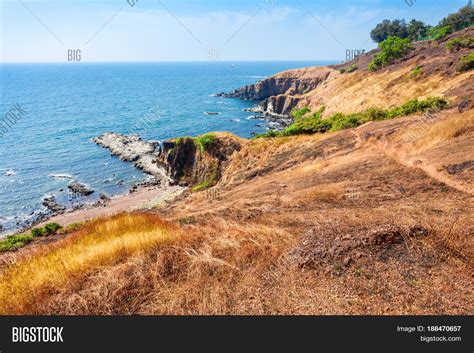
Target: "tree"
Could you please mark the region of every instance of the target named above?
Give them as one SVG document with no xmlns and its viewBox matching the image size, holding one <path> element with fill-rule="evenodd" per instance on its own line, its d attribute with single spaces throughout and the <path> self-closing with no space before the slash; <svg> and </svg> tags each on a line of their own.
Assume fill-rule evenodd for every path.
<svg viewBox="0 0 474 353">
<path fill-rule="evenodd" d="M 399 37 L 394 36 L 390 36 L 383 42 L 379 43 L 379 47 L 380 51 L 374 55 L 374 59 L 370 62 L 368 67 L 370 71 L 374 71 L 380 68 L 391 64 L 397 59 L 401 58 L 410 52 L 413 48 L 408 38 L 403 39 Z"/>
<path fill-rule="evenodd" d="M 414 19 L 409 22 L 409 23 L 407 27 L 408 38 L 412 41 L 416 41 L 426 37 L 428 34 L 428 32 L 431 27 L 423 22 Z"/>
<path fill-rule="evenodd" d="M 474 8 L 472 4 L 472 0 L 470 0 L 468 4 L 462 8 L 457 12 L 449 15 L 439 22 L 439 27 L 445 27 L 450 26 L 453 31 L 458 31 L 463 29 L 469 26 L 474 25 Z"/>
<path fill-rule="evenodd" d="M 402 38 L 408 38 L 408 33 L 406 24 L 404 20 L 396 20 L 392 21 L 388 20 L 384 20 L 384 21 L 378 24 L 371 32 L 371 36 L 374 41 L 378 43 L 382 42 L 391 36 L 394 36 Z"/>
</svg>

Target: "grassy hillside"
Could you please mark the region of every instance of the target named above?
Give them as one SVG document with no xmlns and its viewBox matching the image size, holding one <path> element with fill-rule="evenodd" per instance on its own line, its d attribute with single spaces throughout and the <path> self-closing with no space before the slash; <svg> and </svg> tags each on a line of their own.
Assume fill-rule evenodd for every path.
<svg viewBox="0 0 474 353">
<path fill-rule="evenodd" d="M 293 78 L 318 76 L 318 85 L 313 91 L 298 95 L 300 102 L 292 129 L 300 129 L 294 134 L 270 134 L 264 138 L 248 140 L 218 133 L 195 139 L 177 139 L 165 157 L 173 163 L 175 175 L 189 186 L 189 190 L 173 202 L 152 210 L 121 214 L 110 218 L 95 220 L 52 236 L 29 240 L 21 250 L 0 253 L 0 314 L 383 314 L 472 314 L 474 309 L 472 279 L 474 248 L 473 186 L 474 174 L 474 113 L 472 100 L 474 83 L 472 71 L 458 70 L 456 63 L 473 50 L 465 46 L 456 51 L 456 44 L 445 47 L 449 41 L 472 32 L 471 27 L 437 41 L 421 43 L 406 57 L 400 58 L 372 73 L 367 68 L 375 53 L 360 59 L 357 70 L 341 73 L 338 68 L 312 68 L 282 73 Z M 442 106 L 425 106 L 428 96 L 438 96 Z M 319 72 L 329 72 L 324 83 Z M 318 127 L 331 124 L 324 132 Z"/>
</svg>

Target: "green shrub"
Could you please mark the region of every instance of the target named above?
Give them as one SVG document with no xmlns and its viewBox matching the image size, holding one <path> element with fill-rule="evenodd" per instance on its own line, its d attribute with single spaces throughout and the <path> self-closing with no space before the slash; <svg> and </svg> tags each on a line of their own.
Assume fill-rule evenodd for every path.
<svg viewBox="0 0 474 353">
<path fill-rule="evenodd" d="M 305 107 L 301 109 L 299 109 L 299 110 L 295 108 L 291 111 L 291 116 L 295 119 L 293 120 L 298 120 L 302 118 L 305 115 L 311 111 L 309 107 Z"/>
<path fill-rule="evenodd" d="M 393 118 L 410 115 L 415 113 L 428 111 L 429 109 L 442 110 L 448 106 L 448 102 L 444 98 L 436 97 L 430 97 L 425 100 L 421 101 L 414 99 L 407 102 L 401 106 L 392 109 L 387 112 L 387 118 Z"/>
<path fill-rule="evenodd" d="M 257 134 L 253 137 L 253 139 L 266 138 L 273 138 L 281 136 L 280 132 L 276 130 L 270 130 L 265 133 Z"/>
<path fill-rule="evenodd" d="M 44 229 L 46 233 L 46 235 L 53 235 L 57 233 L 57 232 L 63 228 L 62 226 L 56 223 L 49 223 L 44 226 Z"/>
<path fill-rule="evenodd" d="M 458 70 L 461 72 L 463 72 L 471 70 L 474 68 L 474 52 L 471 52 L 471 53 L 461 58 L 459 63 Z"/>
<path fill-rule="evenodd" d="M 175 139 L 175 145 L 177 145 L 177 146 L 182 144 L 186 142 L 187 141 L 191 140 L 192 142 L 193 138 L 192 137 L 186 136 L 184 137 L 180 137 Z"/>
<path fill-rule="evenodd" d="M 299 118 L 294 123 L 284 130 L 280 132 L 274 131 L 259 135 L 254 138 L 276 137 L 306 134 L 323 133 L 331 131 L 335 131 L 357 127 L 367 122 L 385 120 L 427 111 L 431 109 L 442 110 L 448 106 L 448 101 L 443 98 L 437 97 L 430 97 L 424 100 L 413 99 L 394 109 L 385 110 L 378 108 L 370 108 L 360 113 L 356 113 L 347 115 L 342 113 L 336 113 L 325 119 L 322 118 L 324 107 L 315 113 L 311 115 Z"/>
<path fill-rule="evenodd" d="M 448 26 L 438 26 L 431 28 L 428 32 L 428 37 L 431 39 L 435 40 L 439 40 L 443 38 L 447 35 L 453 32 L 451 26 L 447 25 Z"/>
<path fill-rule="evenodd" d="M 331 128 L 331 124 L 326 120 L 322 119 L 322 114 L 324 113 L 325 107 L 323 106 L 322 108 L 310 116 L 304 117 L 310 110 L 307 106 L 304 110 L 305 114 L 301 114 L 303 110 L 298 111 L 300 114 L 296 114 L 296 117 L 294 123 L 280 133 L 279 136 L 290 136 L 302 134 L 311 134 L 319 132 L 322 133 L 329 131 Z M 292 115 L 295 117 L 295 114 Z"/>
<path fill-rule="evenodd" d="M 327 119 L 331 121 L 331 131 L 335 131 L 357 127 L 363 124 L 362 117 L 362 115 L 358 114 L 351 114 L 353 115 L 344 116 L 334 115 Z"/>
<path fill-rule="evenodd" d="M 369 108 L 363 113 L 364 115 L 364 120 L 367 121 L 378 121 L 387 119 L 387 113 L 385 110 L 378 108 Z"/>
<path fill-rule="evenodd" d="M 5 238 L 4 240 L 0 241 L 0 252 L 13 251 L 19 249 L 23 247 L 32 241 L 34 238 L 32 235 L 28 234 L 21 234 L 19 235 L 12 235 Z"/>
<path fill-rule="evenodd" d="M 212 145 L 217 141 L 217 137 L 213 134 L 205 134 L 194 139 L 195 142 L 200 148 L 201 153 L 205 153 L 204 152 L 208 147 Z"/>
<path fill-rule="evenodd" d="M 474 48 L 474 37 L 465 36 L 463 37 L 455 38 L 450 40 L 445 44 L 445 48 L 451 52 L 457 51 L 463 48 Z"/>
<path fill-rule="evenodd" d="M 33 228 L 31 231 L 31 235 L 34 237 L 39 237 L 43 236 L 47 234 L 46 230 L 43 228 Z"/>
<path fill-rule="evenodd" d="M 346 71 L 347 73 L 351 73 L 356 71 L 360 68 L 355 64 L 352 64 L 354 65 L 349 66 Z"/>
<path fill-rule="evenodd" d="M 401 58 L 407 54 L 413 48 L 408 38 L 403 39 L 398 37 L 391 36 L 384 41 L 379 44 L 380 52 L 376 54 L 373 60 L 369 64 L 369 70 L 374 71 L 380 68 L 391 64 L 395 60 Z"/>
<path fill-rule="evenodd" d="M 354 64 L 350 66 L 345 68 L 340 69 L 339 72 L 342 74 L 347 73 L 351 73 L 358 70 L 359 69 L 358 65 Z"/>
<path fill-rule="evenodd" d="M 418 66 L 411 72 L 411 76 L 414 78 L 419 77 L 422 73 L 421 67 L 419 66 Z"/>
</svg>

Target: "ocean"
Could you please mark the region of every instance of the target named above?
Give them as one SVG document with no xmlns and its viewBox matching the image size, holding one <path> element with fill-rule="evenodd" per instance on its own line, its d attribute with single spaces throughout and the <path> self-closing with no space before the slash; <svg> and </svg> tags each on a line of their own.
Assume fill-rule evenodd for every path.
<svg viewBox="0 0 474 353">
<path fill-rule="evenodd" d="M 109 152 L 95 145 L 91 139 L 107 131 L 129 134 L 139 134 L 145 139 L 162 140 L 182 136 L 193 136 L 212 131 L 228 131 L 243 137 L 250 137 L 253 132 L 262 132 L 267 130 L 262 121 L 248 119 L 252 114 L 243 110 L 257 103 L 242 100 L 213 97 L 215 93 L 228 92 L 285 70 L 310 66 L 327 65 L 333 62 L 208 62 L 204 63 L 50 64 L 0 64 L 1 119 L 0 126 L 0 225 L 1 233 L 11 232 L 26 225 L 43 211 L 42 201 L 44 197 L 54 195 L 58 202 L 70 208 L 78 202 L 93 204 L 101 193 L 114 196 L 126 193 L 131 186 L 148 178 L 130 164 L 110 156 Z M 94 194 L 83 200 L 72 199 L 66 189 L 72 179 L 85 184 L 96 190 Z M 207 116 L 206 112 L 219 113 Z"/>
</svg>

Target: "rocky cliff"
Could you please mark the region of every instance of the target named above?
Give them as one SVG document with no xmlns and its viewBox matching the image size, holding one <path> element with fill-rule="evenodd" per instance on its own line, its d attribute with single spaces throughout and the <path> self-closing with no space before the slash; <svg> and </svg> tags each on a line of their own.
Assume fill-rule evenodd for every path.
<svg viewBox="0 0 474 353">
<path fill-rule="evenodd" d="M 181 138 L 168 141 L 164 143 L 159 160 L 161 164 L 166 170 L 169 176 L 177 183 L 183 186 L 193 185 L 195 187 L 204 189 L 214 185 L 220 178 L 230 156 L 235 152 L 240 150 L 241 146 L 239 139 L 229 134 L 220 133 L 218 134 L 210 134 L 195 138 Z"/>
<path fill-rule="evenodd" d="M 106 133 L 92 140 L 97 144 L 111 151 L 111 154 L 125 161 L 132 162 L 136 167 L 153 176 L 158 180 L 165 181 L 183 186 L 201 186 L 205 188 L 212 186 L 219 180 L 228 159 L 234 152 L 239 151 L 241 146 L 239 138 L 225 133 L 209 134 L 196 138 L 187 137 L 166 141 L 161 144 L 153 141 L 144 141 L 139 136 L 133 135 L 128 136 L 114 133 Z"/>
<path fill-rule="evenodd" d="M 246 86 L 229 93 L 221 93 L 217 95 L 221 97 L 260 101 L 260 112 L 270 116 L 283 118 L 288 117 L 292 109 L 296 106 L 303 95 L 314 90 L 327 79 L 332 70 L 328 68 L 311 68 L 307 69 L 293 70 L 281 73 L 263 80 L 253 85 Z"/>
</svg>

